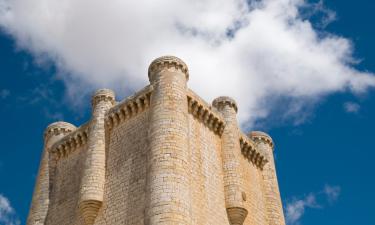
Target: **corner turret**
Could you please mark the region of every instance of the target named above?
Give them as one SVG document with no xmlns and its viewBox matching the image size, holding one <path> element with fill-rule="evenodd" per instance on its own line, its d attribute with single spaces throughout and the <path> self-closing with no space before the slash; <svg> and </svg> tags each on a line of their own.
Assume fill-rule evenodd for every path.
<svg viewBox="0 0 375 225">
<path fill-rule="evenodd" d="M 187 82 L 189 75 L 187 66 L 181 59 L 171 56 L 164 56 L 154 60 L 149 67 L 148 74 L 150 82 L 153 88 L 150 101 L 150 124 L 149 130 L 150 150 L 148 158 L 148 182 L 147 193 L 149 201 L 146 207 L 146 219 L 145 224 L 151 225 L 166 224 L 181 224 L 190 225 L 192 221 L 191 209 L 192 203 L 190 196 L 190 160 L 188 144 L 188 112 L 187 89 Z"/>
<path fill-rule="evenodd" d="M 91 225 L 94 223 L 103 202 L 105 177 L 105 164 L 106 160 L 105 145 L 105 114 L 115 103 L 115 95 L 113 91 L 108 89 L 100 89 L 92 96 L 92 110 L 93 108 L 92 118 L 89 125 L 88 136 L 88 148 L 86 154 L 80 190 L 79 208 L 81 215 L 86 225 Z"/>
<path fill-rule="evenodd" d="M 239 139 L 239 131 L 237 119 L 237 114 L 238 108 L 235 100 L 229 97 L 223 96 L 215 99 L 212 104 L 223 116 L 225 123 L 225 127 L 222 136 L 223 167 L 224 175 L 224 186 L 226 210 L 231 225 L 242 225 L 246 218 L 248 211 L 244 205 L 244 196 L 241 165 L 240 166 L 241 149 Z"/>
<path fill-rule="evenodd" d="M 267 216 L 268 224 L 272 224 L 285 225 L 284 217 L 281 199 L 279 189 L 276 172 L 274 157 L 273 152 L 274 148 L 274 144 L 272 138 L 267 134 L 263 132 L 259 131 L 252 131 L 249 135 L 250 138 L 253 139 L 258 149 L 263 152 L 266 156 L 268 163 L 264 167 L 262 171 L 263 182 L 263 194 L 266 204 L 266 212 Z"/>
<path fill-rule="evenodd" d="M 53 145 L 64 137 L 68 134 L 76 129 L 76 127 L 70 123 L 59 121 L 51 124 L 45 129 L 44 136 L 44 147 L 40 164 L 37 178 L 32 199 L 31 205 L 29 213 L 27 220 L 27 225 L 35 225 L 44 224 L 45 219 L 48 211 L 49 202 L 50 180 L 50 176 L 52 176 L 50 170 L 49 153 L 50 149 Z"/>
</svg>

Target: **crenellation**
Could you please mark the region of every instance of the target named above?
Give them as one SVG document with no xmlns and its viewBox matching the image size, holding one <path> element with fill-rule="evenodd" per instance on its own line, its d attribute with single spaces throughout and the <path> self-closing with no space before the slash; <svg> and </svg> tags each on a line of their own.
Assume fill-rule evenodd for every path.
<svg viewBox="0 0 375 225">
<path fill-rule="evenodd" d="M 133 117 L 147 109 L 148 109 L 151 95 L 152 87 L 149 85 L 144 88 L 144 89 L 120 102 L 115 106 L 108 110 L 106 114 L 105 119 L 106 126 L 110 129 L 117 126 L 121 123 Z"/>
<path fill-rule="evenodd" d="M 60 159 L 62 157 L 67 157 L 70 153 L 83 145 L 87 144 L 88 133 L 87 135 L 89 124 L 90 123 L 87 123 L 77 128 L 72 132 L 71 132 L 64 137 L 62 138 L 52 146 L 51 147 L 49 151 L 51 154 L 56 156 L 56 159 Z M 70 149 L 70 151 L 64 150 L 66 149 Z"/>
<path fill-rule="evenodd" d="M 134 94 L 120 101 L 116 101 L 114 91 L 107 89 L 99 89 L 92 97 L 92 117 L 88 122 L 78 127 L 65 122 L 52 123 L 46 130 L 43 153 L 28 219 L 26 225 L 175 225 L 199 225 L 204 224 L 227 225 L 284 225 L 285 223 L 277 180 L 275 163 L 273 158 L 274 144 L 272 138 L 264 132 L 254 131 L 246 136 L 240 129 L 237 119 L 238 106 L 232 98 L 224 96 L 216 98 L 210 105 L 188 87 L 189 71 L 187 66 L 181 59 L 171 56 L 164 56 L 154 60 L 149 66 L 148 73 L 150 84 Z"/>
<path fill-rule="evenodd" d="M 221 136 L 225 126 L 223 118 L 217 112 L 213 111 L 209 105 L 198 98 L 195 98 L 195 94 L 190 91 L 190 92 L 187 97 L 188 101 L 188 109 L 191 114 L 200 121 L 207 126 L 215 133 Z"/>
<path fill-rule="evenodd" d="M 268 161 L 266 157 L 263 152 L 262 153 L 260 148 L 259 150 L 256 146 L 255 142 L 251 139 L 245 136 L 245 135 L 241 135 L 239 142 L 240 140 L 241 151 L 245 158 L 246 158 L 251 162 L 261 169 L 263 169 L 264 166 Z"/>
</svg>

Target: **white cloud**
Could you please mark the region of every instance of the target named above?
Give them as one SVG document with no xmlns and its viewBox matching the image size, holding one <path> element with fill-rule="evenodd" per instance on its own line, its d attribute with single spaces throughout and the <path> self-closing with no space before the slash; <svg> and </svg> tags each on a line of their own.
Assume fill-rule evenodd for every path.
<svg viewBox="0 0 375 225">
<path fill-rule="evenodd" d="M 310 194 L 308 195 L 302 199 L 294 199 L 286 205 L 286 218 L 287 224 L 299 224 L 299 221 L 305 212 L 306 207 L 307 208 L 317 208 L 319 207 L 316 202 L 316 199 L 314 194 Z"/>
<path fill-rule="evenodd" d="M 375 78 L 373 74 L 356 70 L 352 65 L 356 60 L 352 58 L 353 45 L 348 39 L 316 30 L 305 12 L 322 13 L 321 23 L 325 25 L 334 19 L 334 13 L 324 8 L 322 3 L 312 5 L 303 0 L 270 0 L 252 1 L 248 4 L 246 0 L 192 0 L 170 1 L 165 0 L 145 1 L 57 0 L 0 0 L 0 26 L 17 40 L 18 46 L 31 52 L 39 59 L 53 60 L 59 68 L 59 75 L 66 83 L 68 96 L 74 104 L 94 88 L 106 86 L 117 90 L 118 95 L 122 96 L 147 84 L 147 68 L 152 59 L 161 55 L 170 54 L 178 56 L 189 65 L 191 76 L 189 86 L 209 101 L 220 95 L 229 95 L 236 99 L 239 105 L 239 118 L 242 123 L 252 124 L 256 120 L 268 117 L 275 106 L 281 109 L 270 116 L 282 115 L 282 119 L 294 118 L 302 123 L 305 117 L 295 116 L 309 114 L 313 105 L 326 95 L 340 91 L 363 92 L 375 85 Z M 281 99 L 288 99 L 288 107 L 279 103 Z M 306 14 L 301 15 L 301 7 Z"/>
<path fill-rule="evenodd" d="M 311 193 L 306 196 L 299 198 L 294 197 L 291 201 L 287 202 L 285 207 L 285 211 L 286 223 L 289 225 L 301 225 L 301 219 L 307 209 L 323 209 L 326 202 L 333 204 L 338 198 L 340 194 L 341 188 L 338 186 L 325 185 L 322 191 L 315 193 Z"/>
<path fill-rule="evenodd" d="M 9 201 L 6 197 L 1 194 L 0 195 L 0 224 L 7 225 L 19 225 L 20 223 L 20 222 L 16 217 L 15 212 L 11 205 Z"/>
<path fill-rule="evenodd" d="M 351 113 L 358 113 L 360 109 L 360 105 L 356 103 L 352 102 L 345 102 L 343 106 L 346 112 Z"/>
</svg>

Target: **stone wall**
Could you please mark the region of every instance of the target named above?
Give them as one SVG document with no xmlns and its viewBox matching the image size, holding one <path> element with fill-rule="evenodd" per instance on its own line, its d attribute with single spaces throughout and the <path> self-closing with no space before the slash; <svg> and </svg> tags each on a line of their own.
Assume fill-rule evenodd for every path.
<svg viewBox="0 0 375 225">
<path fill-rule="evenodd" d="M 107 151 L 107 162 L 105 190 L 103 205 L 95 223 L 99 225 L 109 224 L 138 225 L 144 224 L 145 195 L 146 193 L 147 153 L 149 149 L 149 143 L 147 138 L 148 128 L 148 110 L 141 113 L 120 124 L 111 131 L 109 137 L 109 145 Z"/>
<path fill-rule="evenodd" d="M 81 224 L 80 217 L 78 211 L 78 207 L 79 193 L 81 181 L 83 165 L 84 161 L 84 154 L 87 150 L 87 146 L 83 146 L 76 149 L 67 156 L 59 159 L 55 167 L 53 174 L 54 178 L 54 182 L 51 186 L 50 193 L 50 204 L 45 224 L 68 225 L 77 224 Z"/>
<path fill-rule="evenodd" d="M 220 136 L 211 131 L 208 127 L 192 115 L 189 115 L 189 147 L 191 154 L 191 169 L 192 185 L 191 185 L 193 204 L 192 212 L 193 218 L 193 224 L 200 225 L 208 224 L 223 225 L 228 225 L 229 223 L 226 214 L 225 208 L 222 164 L 221 147 L 221 141 Z"/>
<path fill-rule="evenodd" d="M 262 194 L 262 176 L 259 168 L 247 159 L 244 156 L 241 160 L 241 165 L 243 169 L 244 178 L 243 176 L 244 184 L 244 189 L 246 196 L 245 206 L 249 213 L 245 220 L 244 225 L 266 225 L 265 215 L 265 211 L 264 198 Z"/>
</svg>

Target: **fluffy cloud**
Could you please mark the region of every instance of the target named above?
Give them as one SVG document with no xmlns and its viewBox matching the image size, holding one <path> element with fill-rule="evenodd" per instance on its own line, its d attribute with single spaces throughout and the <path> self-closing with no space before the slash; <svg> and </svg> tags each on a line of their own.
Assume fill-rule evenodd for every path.
<svg viewBox="0 0 375 225">
<path fill-rule="evenodd" d="M 324 15 L 319 22 L 323 27 L 334 19 L 334 12 L 325 9 L 322 3 L 310 4 L 303 0 L 192 0 L 170 1 L 165 0 L 145 1 L 57 0 L 0 0 L 0 25 L 3 30 L 15 38 L 20 48 L 28 50 L 39 60 L 50 60 L 56 64 L 62 79 L 66 82 L 68 97 L 74 102 L 95 88 L 104 86 L 116 89 L 120 97 L 147 84 L 147 67 L 151 60 L 161 55 L 170 54 L 180 57 L 188 64 L 191 72 L 190 87 L 209 101 L 220 95 L 228 95 L 234 97 L 240 105 L 239 118 L 242 123 L 252 124 L 255 120 L 268 117 L 274 108 L 280 108 L 278 115 L 282 115 L 282 119 L 295 118 L 303 123 L 304 117 L 295 116 L 311 110 L 311 106 L 325 96 L 339 91 L 362 92 L 375 85 L 375 78 L 373 74 L 356 70 L 352 65 L 356 60 L 352 58 L 353 46 L 349 40 L 336 35 L 318 31 L 306 15 L 320 13 Z M 280 100 L 288 103 L 280 105 Z"/>
<path fill-rule="evenodd" d="M 6 197 L 1 194 L 0 195 L 0 224 L 7 225 L 19 225 L 20 223 L 20 221 L 16 218 L 14 209 L 12 207 L 9 201 Z"/>
<path fill-rule="evenodd" d="M 333 204 L 338 198 L 342 189 L 338 186 L 325 185 L 322 191 L 315 193 L 311 193 L 304 197 L 300 198 L 295 197 L 285 205 L 285 213 L 286 221 L 288 225 L 299 225 L 301 221 L 300 221 L 306 210 L 307 209 L 323 209 L 326 203 Z"/>
</svg>

